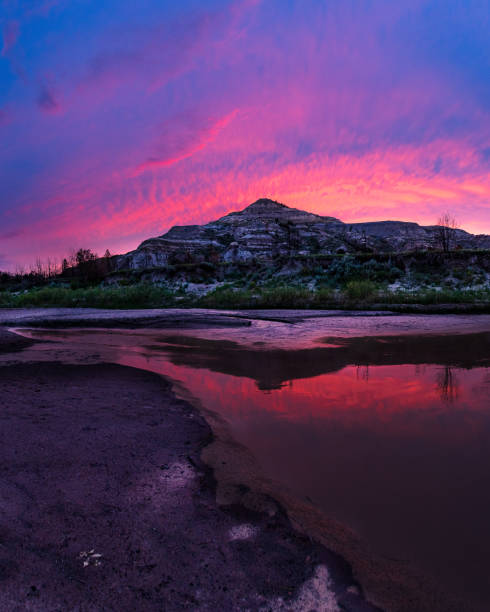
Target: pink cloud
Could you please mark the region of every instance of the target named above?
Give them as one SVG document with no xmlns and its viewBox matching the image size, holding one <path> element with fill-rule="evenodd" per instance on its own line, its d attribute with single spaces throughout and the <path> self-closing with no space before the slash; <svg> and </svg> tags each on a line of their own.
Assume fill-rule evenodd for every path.
<svg viewBox="0 0 490 612">
<path fill-rule="evenodd" d="M 113 24 L 98 32 L 88 46 L 79 48 L 73 68 L 62 54 L 50 56 L 25 85 L 32 108 L 33 83 L 44 83 L 34 94 L 43 113 L 23 114 L 24 108 L 16 108 L 15 132 L 0 166 L 12 159 L 12 168 L 27 168 L 26 181 L 12 182 L 13 204 L 1 212 L 8 227 L 26 226 L 26 239 L 17 245 L 19 258 L 25 252 L 48 253 L 81 243 L 92 248 L 117 250 L 133 247 L 144 238 L 163 233 L 172 224 L 201 223 L 242 207 L 264 195 L 291 205 L 350 221 L 390 218 L 433 224 L 442 210 L 451 209 L 464 227 L 476 232 L 490 232 L 490 181 L 483 153 L 488 142 L 489 117 L 470 87 L 461 87 L 453 75 L 419 54 L 415 44 L 398 43 L 399 26 L 417 19 L 421 0 L 409 4 L 382 2 L 382 10 L 356 10 L 351 3 L 305 9 L 303 3 L 288 3 L 287 20 L 273 13 L 273 3 L 244 0 L 214 10 L 190 11 L 166 20 Z"/>
<path fill-rule="evenodd" d="M 161 234 L 173 224 L 202 223 L 243 207 L 261 196 L 272 196 L 287 204 L 322 214 L 335 216 L 347 222 L 389 219 L 416 221 L 423 224 L 434 224 L 441 211 L 448 208 L 456 214 L 463 228 L 479 233 L 490 230 L 490 212 L 487 207 L 490 196 L 490 178 L 480 171 L 470 171 L 473 155 L 470 149 L 464 151 L 453 147 L 452 153 L 467 170 L 467 178 L 463 181 L 453 176 L 431 175 L 427 161 L 439 155 L 441 150 L 451 150 L 451 142 L 438 142 L 427 148 L 404 146 L 354 158 L 346 154 L 333 159 L 326 155 L 313 155 L 308 160 L 273 169 L 258 164 L 252 172 L 249 167 L 237 172 L 235 167 L 209 177 L 210 170 L 192 157 L 186 158 L 168 180 L 156 167 L 153 172 L 135 175 L 127 181 L 123 190 L 115 178 L 99 177 L 93 187 L 77 192 L 73 189 L 64 190 L 63 195 L 71 205 L 58 210 L 59 202 L 51 202 L 50 207 L 56 207 L 56 226 L 51 222 L 52 213 L 26 227 L 25 243 L 32 251 L 32 257 L 39 252 L 61 255 L 69 248 L 81 244 L 100 250 L 108 247 L 115 252 L 132 248 L 147 237 Z M 178 190 L 187 176 L 191 178 L 185 193 Z M 413 172 L 407 173 L 400 169 L 409 166 Z M 223 132 L 216 139 L 226 138 L 227 133 Z M 36 208 L 48 204 L 38 201 Z M 479 219 L 475 222 L 475 210 Z"/>
<path fill-rule="evenodd" d="M 237 115 L 239 110 L 235 109 L 223 117 L 216 120 L 209 118 L 203 121 L 187 115 L 171 119 L 168 126 L 163 126 L 160 142 L 154 146 L 154 154 L 136 168 L 136 174 L 152 169 L 167 167 L 190 157 L 206 148 Z M 175 123 L 180 120 L 185 125 L 175 133 Z"/>
</svg>

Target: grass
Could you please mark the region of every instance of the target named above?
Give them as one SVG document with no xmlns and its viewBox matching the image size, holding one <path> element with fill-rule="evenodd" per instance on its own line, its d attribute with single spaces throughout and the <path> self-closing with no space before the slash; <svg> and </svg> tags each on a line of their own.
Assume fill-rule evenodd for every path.
<svg viewBox="0 0 490 612">
<path fill-rule="evenodd" d="M 333 291 L 325 289 L 313 292 L 306 288 L 282 286 L 274 288 L 238 289 L 227 287 L 218 289 L 200 298 L 197 305 L 210 308 L 232 308 L 237 309 L 266 308 L 326 308 L 333 300 Z"/>
<path fill-rule="evenodd" d="M 344 292 L 347 299 L 351 301 L 362 301 L 371 300 L 378 292 L 378 287 L 372 281 L 366 280 L 359 280 L 355 281 L 350 281 L 346 284 Z"/>
<path fill-rule="evenodd" d="M 420 304 L 424 305 L 457 304 L 490 303 L 490 291 L 486 290 L 461 290 L 445 288 L 440 290 L 430 289 L 411 293 L 402 291 L 391 293 L 387 292 L 380 295 L 380 299 L 383 303 L 390 304 Z"/>
<path fill-rule="evenodd" d="M 445 288 L 439 290 L 429 289 L 412 292 L 405 291 L 389 292 L 382 286 L 368 280 L 348 281 L 342 288 L 335 289 L 329 288 L 311 290 L 304 286 L 248 287 L 238 288 L 231 285 L 222 286 L 202 297 L 198 297 L 181 290 L 173 292 L 161 286 L 144 283 L 119 287 L 90 287 L 86 288 L 46 287 L 16 293 L 5 291 L 0 292 L 0 307 L 20 308 L 25 307 L 85 307 L 115 309 L 180 307 L 200 307 L 234 309 L 288 308 L 303 309 L 361 308 L 406 305 L 436 306 L 442 304 L 474 304 L 490 312 L 490 290 L 460 290 Z"/>
<path fill-rule="evenodd" d="M 173 306 L 175 301 L 174 295 L 166 289 L 157 286 L 146 284 L 140 284 L 131 286 L 112 288 L 93 287 L 76 289 L 53 287 L 45 287 L 20 293 L 0 292 L 0 307 L 18 308 L 23 307 L 86 307 L 115 309 L 164 307 Z"/>
<path fill-rule="evenodd" d="M 342 290 L 322 289 L 313 292 L 305 288 L 281 287 L 270 289 L 236 289 L 230 288 L 218 289 L 201 298 L 196 305 L 212 308 L 244 309 L 259 308 L 329 309 L 344 308 L 363 308 L 375 305 L 383 306 L 400 305 L 411 305 L 434 306 L 445 304 L 474 304 L 478 305 L 487 304 L 490 312 L 490 291 L 461 291 L 448 289 L 411 292 L 402 291 L 390 292 L 381 288 L 370 281 L 349 281 Z"/>
</svg>

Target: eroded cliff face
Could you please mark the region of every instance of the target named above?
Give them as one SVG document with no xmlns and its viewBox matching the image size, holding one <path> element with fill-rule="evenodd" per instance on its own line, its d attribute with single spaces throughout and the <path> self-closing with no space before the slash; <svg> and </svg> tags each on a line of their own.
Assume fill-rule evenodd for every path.
<svg viewBox="0 0 490 612">
<path fill-rule="evenodd" d="M 212 263 L 242 263 L 272 260 L 279 256 L 294 256 L 365 251 L 380 252 L 400 252 L 418 249 L 440 248 L 438 227 L 397 221 L 387 221 L 347 224 L 333 217 L 322 216 L 292 208 L 268 199 L 260 199 L 241 211 L 232 213 L 205 225 L 175 226 L 164 235 L 146 240 L 137 249 L 117 258 L 116 269 L 142 269 L 208 261 Z M 478 249 L 490 249 L 490 235 L 475 236 L 459 229 L 452 232 L 453 248 Z"/>
</svg>

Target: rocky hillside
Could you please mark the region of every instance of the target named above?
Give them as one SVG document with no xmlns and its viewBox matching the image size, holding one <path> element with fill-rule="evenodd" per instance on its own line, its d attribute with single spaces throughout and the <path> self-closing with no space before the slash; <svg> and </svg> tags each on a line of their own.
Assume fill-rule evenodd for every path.
<svg viewBox="0 0 490 612">
<path fill-rule="evenodd" d="M 321 216 L 292 208 L 268 199 L 260 199 L 239 212 L 234 212 L 205 225 L 175 226 L 164 235 L 146 240 L 135 250 L 115 258 L 115 267 L 119 270 L 130 269 L 135 270 L 203 262 L 236 264 L 273 260 L 277 258 L 340 253 L 374 253 L 403 252 L 417 250 L 437 250 L 441 248 L 440 228 L 436 226 L 421 226 L 415 223 L 392 221 L 347 224 L 333 217 Z M 459 229 L 451 231 L 451 249 L 490 249 L 490 235 L 474 235 Z"/>
</svg>

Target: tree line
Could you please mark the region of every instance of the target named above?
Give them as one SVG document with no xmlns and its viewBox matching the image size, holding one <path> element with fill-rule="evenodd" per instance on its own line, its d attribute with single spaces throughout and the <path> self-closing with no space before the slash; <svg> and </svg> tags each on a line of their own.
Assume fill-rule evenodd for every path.
<svg viewBox="0 0 490 612">
<path fill-rule="evenodd" d="M 57 278 L 76 278 L 86 281 L 95 281 L 101 279 L 114 269 L 113 256 L 107 248 L 102 257 L 90 249 L 80 248 L 71 250 L 67 256 L 61 259 L 50 257 L 43 259 L 38 257 L 31 266 L 17 266 L 14 272 L 0 272 L 0 280 L 3 284 L 13 281 L 45 282 Z"/>
</svg>

